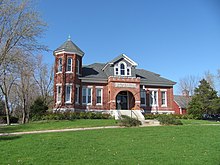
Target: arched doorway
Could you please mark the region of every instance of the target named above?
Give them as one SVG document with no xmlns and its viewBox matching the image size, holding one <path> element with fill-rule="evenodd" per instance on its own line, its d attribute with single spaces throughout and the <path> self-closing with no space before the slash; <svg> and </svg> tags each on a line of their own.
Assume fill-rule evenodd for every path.
<svg viewBox="0 0 220 165">
<path fill-rule="evenodd" d="M 122 91 L 118 93 L 116 97 L 116 109 L 119 110 L 131 110 L 135 105 L 135 99 L 132 93 L 128 91 Z"/>
</svg>

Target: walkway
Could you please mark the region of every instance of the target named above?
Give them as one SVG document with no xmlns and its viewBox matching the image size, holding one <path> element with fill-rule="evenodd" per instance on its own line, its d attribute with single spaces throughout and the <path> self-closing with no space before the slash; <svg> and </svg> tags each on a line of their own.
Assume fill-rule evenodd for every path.
<svg viewBox="0 0 220 165">
<path fill-rule="evenodd" d="M 32 134 L 46 133 L 59 132 L 63 132 L 78 131 L 93 130 L 105 129 L 120 128 L 124 128 L 126 127 L 118 126 L 103 126 L 99 127 L 95 127 L 79 128 L 63 129 L 50 130 L 46 130 L 32 131 L 22 132 L 6 133 L 0 133 L 0 136 L 8 136 L 17 135 Z M 160 126 L 157 124 L 145 124 L 145 123 L 139 127 L 154 126 Z"/>
</svg>

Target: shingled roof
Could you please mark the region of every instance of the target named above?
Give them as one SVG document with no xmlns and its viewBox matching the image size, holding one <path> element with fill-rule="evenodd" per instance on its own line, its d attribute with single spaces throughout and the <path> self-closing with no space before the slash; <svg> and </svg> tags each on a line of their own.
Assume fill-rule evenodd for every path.
<svg viewBox="0 0 220 165">
<path fill-rule="evenodd" d="M 158 74 L 142 69 L 136 69 L 136 77 L 140 77 L 141 79 L 141 84 L 150 85 L 168 86 L 171 86 L 176 84 L 176 82 L 174 82 L 165 78 L 162 77 Z"/>
<path fill-rule="evenodd" d="M 161 75 L 142 69 L 136 69 L 136 77 L 140 77 L 141 79 L 141 83 L 145 84 L 146 85 L 152 85 L 167 86 L 171 86 L 175 84 L 176 83 L 172 81 L 164 78 L 162 77 L 159 76 Z M 94 64 L 83 66 L 82 71 L 82 76 L 81 78 L 101 79 L 108 79 L 108 77 L 104 70 L 102 68 L 107 64 L 101 63 L 94 63 Z"/>
<path fill-rule="evenodd" d="M 79 55 L 83 56 L 84 54 L 84 52 L 75 44 L 70 40 L 70 38 L 59 47 L 53 52 L 56 53 L 63 51 L 67 52 L 76 53 Z"/>
<path fill-rule="evenodd" d="M 178 95 L 174 95 L 174 100 L 180 108 L 182 108 L 186 109 L 188 105 L 191 100 L 191 97 L 189 96 Z"/>
</svg>

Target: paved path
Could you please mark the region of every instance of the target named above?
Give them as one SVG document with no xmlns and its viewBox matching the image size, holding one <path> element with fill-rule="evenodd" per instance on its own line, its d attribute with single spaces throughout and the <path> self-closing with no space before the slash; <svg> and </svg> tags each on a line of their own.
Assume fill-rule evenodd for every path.
<svg viewBox="0 0 220 165">
<path fill-rule="evenodd" d="M 76 131 L 91 130 L 105 129 L 116 128 L 123 128 L 125 127 L 115 126 L 105 126 L 101 127 L 94 127 L 82 128 L 78 128 L 64 129 L 48 130 L 31 131 L 23 132 L 6 133 L 0 133 L 0 136 L 7 136 L 16 135 L 31 134 L 47 133 L 56 132 L 63 132 Z"/>
<path fill-rule="evenodd" d="M 46 130 L 32 131 L 22 132 L 6 133 L 0 133 L 0 136 L 8 136 L 17 135 L 32 134 L 46 133 L 57 132 L 64 132 L 77 131 L 92 130 L 104 129 L 119 128 L 126 128 L 122 126 L 102 126 L 100 127 L 95 127 L 79 128 L 63 129 L 50 130 Z M 144 124 L 139 127 L 154 126 L 160 126 L 157 124 Z"/>
</svg>

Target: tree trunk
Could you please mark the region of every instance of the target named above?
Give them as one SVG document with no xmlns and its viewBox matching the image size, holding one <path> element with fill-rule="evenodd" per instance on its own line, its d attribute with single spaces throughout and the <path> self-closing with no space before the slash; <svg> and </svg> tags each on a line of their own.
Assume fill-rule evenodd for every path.
<svg viewBox="0 0 220 165">
<path fill-rule="evenodd" d="M 9 112 L 8 101 L 6 97 L 5 100 L 5 109 L 6 113 L 7 125 L 10 125 L 10 117 Z"/>
</svg>

